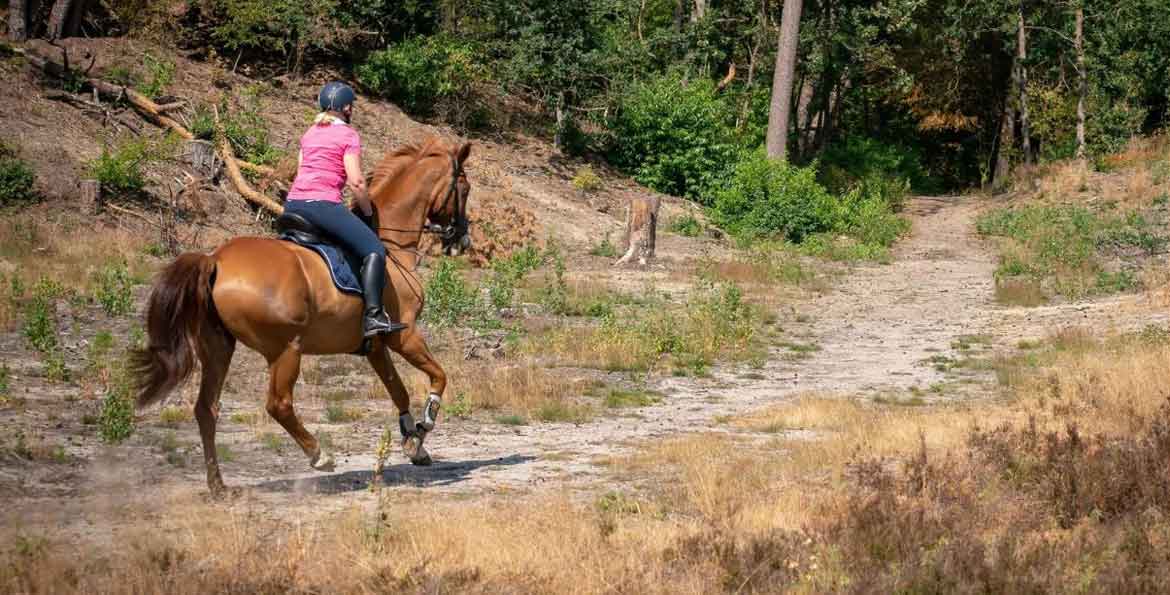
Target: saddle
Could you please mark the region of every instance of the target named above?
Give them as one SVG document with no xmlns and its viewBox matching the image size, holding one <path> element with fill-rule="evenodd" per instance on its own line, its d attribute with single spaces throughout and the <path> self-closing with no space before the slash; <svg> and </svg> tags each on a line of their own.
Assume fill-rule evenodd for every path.
<svg viewBox="0 0 1170 595">
<path fill-rule="evenodd" d="M 333 281 L 337 289 L 345 293 L 361 296 L 363 292 L 357 273 L 360 269 L 361 263 L 357 256 L 349 253 L 340 246 L 324 231 L 302 216 L 287 211 L 277 217 L 275 223 L 278 239 L 290 241 L 314 251 L 323 258 L 329 270 Z"/>
<path fill-rule="evenodd" d="M 301 244 L 331 244 L 326 235 L 322 230 L 301 215 L 286 211 L 277 217 L 274 224 L 279 238 Z"/>
</svg>

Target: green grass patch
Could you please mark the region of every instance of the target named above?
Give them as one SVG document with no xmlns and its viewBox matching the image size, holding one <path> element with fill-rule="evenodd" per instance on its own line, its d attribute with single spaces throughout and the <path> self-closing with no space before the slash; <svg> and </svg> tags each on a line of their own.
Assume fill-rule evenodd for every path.
<svg viewBox="0 0 1170 595">
<path fill-rule="evenodd" d="M 495 419 L 496 423 L 508 426 L 521 426 L 528 425 L 528 422 L 526 418 L 517 414 L 507 414 L 498 416 Z"/>
<path fill-rule="evenodd" d="M 609 408 L 623 408 L 646 407 L 660 403 L 663 399 L 663 395 L 655 392 L 641 389 L 627 390 L 621 389 L 612 389 L 606 395 L 604 399 L 605 406 Z"/>
<path fill-rule="evenodd" d="M 1160 233 L 1155 225 L 1138 213 L 1119 215 L 1103 213 L 1082 206 L 1061 205 L 1057 206 L 1029 206 L 998 209 L 979 217 L 976 228 L 982 235 L 1002 238 L 1000 262 L 995 274 L 997 283 L 1001 285 L 1023 279 L 1039 285 L 1041 290 L 1072 298 L 1129 291 L 1139 287 L 1139 282 L 1131 271 L 1106 269 L 1105 262 L 1108 256 L 1136 251 L 1148 255 L 1156 253 L 1166 245 L 1166 237 Z M 997 297 L 1011 301 L 1029 303 L 1036 302 L 1035 288 L 1025 291 L 1014 288 Z"/>
</svg>

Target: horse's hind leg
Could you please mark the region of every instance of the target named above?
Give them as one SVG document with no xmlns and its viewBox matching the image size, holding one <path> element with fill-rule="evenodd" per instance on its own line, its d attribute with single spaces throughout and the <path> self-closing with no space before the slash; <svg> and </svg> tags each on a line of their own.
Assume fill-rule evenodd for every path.
<svg viewBox="0 0 1170 595">
<path fill-rule="evenodd" d="M 431 354 L 421 334 L 414 327 L 398 332 L 392 337 L 391 348 L 401 355 L 413 366 L 426 374 L 430 382 L 430 390 L 422 412 L 422 418 L 414 430 L 413 438 L 417 438 L 417 444 L 407 435 L 408 429 L 404 427 L 404 448 L 414 464 L 430 464 L 430 458 L 422 448 L 422 441 L 426 434 L 433 429 L 438 415 L 442 396 L 447 386 L 447 375 Z M 410 454 L 416 449 L 417 454 Z"/>
<path fill-rule="evenodd" d="M 416 465 L 429 465 L 431 461 L 429 455 L 421 446 L 426 431 L 419 431 L 409 411 L 409 394 L 394 365 L 388 349 L 379 342 L 367 357 L 368 360 L 391 397 L 399 413 L 399 423 L 403 438 L 402 446 L 405 454 Z M 388 427 L 382 443 L 379 447 L 379 458 L 375 471 L 375 481 L 378 481 L 391 435 Z"/>
<path fill-rule="evenodd" d="M 219 410 L 219 400 L 234 351 L 235 345 L 235 338 L 221 331 L 204 332 L 202 359 L 202 375 L 199 396 L 194 408 L 194 412 L 200 431 L 204 455 L 208 487 L 214 497 L 222 494 L 225 487 L 218 465 L 215 441 L 216 427 Z"/>
<path fill-rule="evenodd" d="M 269 360 L 270 385 L 267 399 L 266 410 L 293 438 L 309 458 L 311 467 L 320 471 L 332 471 L 334 467 L 333 457 L 322 450 L 316 438 L 305 429 L 295 412 L 293 405 L 293 389 L 299 375 L 302 354 L 297 343 L 293 342 L 278 356 Z"/>
</svg>

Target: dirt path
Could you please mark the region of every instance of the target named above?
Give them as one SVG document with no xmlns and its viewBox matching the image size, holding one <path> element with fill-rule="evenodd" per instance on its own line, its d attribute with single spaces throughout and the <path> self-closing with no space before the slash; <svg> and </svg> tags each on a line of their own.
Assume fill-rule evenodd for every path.
<svg viewBox="0 0 1170 595">
<path fill-rule="evenodd" d="M 738 414 L 806 392 L 857 395 L 924 389 L 944 381 L 944 374 L 924 361 L 934 355 L 951 352 L 953 341 L 962 336 L 989 333 L 997 309 L 992 303 L 994 258 L 973 232 L 974 205 L 954 199 L 918 198 L 908 208 L 914 223 L 913 234 L 898 247 L 892 264 L 862 266 L 846 276 L 835 290 L 803 306 L 785 333 L 816 350 L 799 357 L 786 347 L 775 347 L 770 361 L 744 379 L 745 370 L 719 370 L 710 379 L 672 378 L 660 380 L 655 387 L 667 395 L 663 403 L 626 415 L 602 415 L 584 424 L 544 424 L 514 427 L 454 421 L 445 424 L 429 443 L 437 463 L 427 470 L 399 463 L 385 476 L 392 489 L 425 486 L 430 490 L 461 492 L 525 491 L 546 486 L 588 487 L 603 476 L 597 460 L 628 451 L 631 445 L 646 439 L 692 431 L 718 430 L 717 416 Z M 337 475 L 301 473 L 298 477 L 252 483 L 258 491 L 343 493 L 364 488 L 373 455 L 355 455 L 340 459 Z"/>
</svg>

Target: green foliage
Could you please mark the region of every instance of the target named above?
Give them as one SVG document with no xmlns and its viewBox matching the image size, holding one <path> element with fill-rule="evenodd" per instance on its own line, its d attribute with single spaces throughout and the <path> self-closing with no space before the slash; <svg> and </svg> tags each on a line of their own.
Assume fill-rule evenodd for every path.
<svg viewBox="0 0 1170 595">
<path fill-rule="evenodd" d="M 703 232 L 703 226 L 699 219 L 692 214 L 689 213 L 672 219 L 668 224 L 667 231 L 686 237 L 697 237 Z"/>
<path fill-rule="evenodd" d="M 606 396 L 604 400 L 606 407 L 611 408 L 619 408 L 642 407 L 650 406 L 658 403 L 662 401 L 662 394 L 644 390 L 632 390 L 612 389 Z"/>
<path fill-rule="evenodd" d="M 581 192 L 592 193 L 602 190 L 603 182 L 590 165 L 586 165 L 579 168 L 571 181 L 572 186 Z"/>
<path fill-rule="evenodd" d="M 621 97 L 618 108 L 609 122 L 608 157 L 614 164 L 633 174 L 638 181 L 658 191 L 695 199 L 704 204 L 711 204 L 711 191 L 721 183 L 728 163 L 733 162 L 738 151 L 734 136 L 732 117 L 734 110 L 717 91 L 714 83 L 706 80 L 692 80 L 685 84 L 680 76 L 671 74 L 636 83 Z"/>
<path fill-rule="evenodd" d="M 551 264 L 551 270 L 546 274 L 545 283 L 538 292 L 538 302 L 551 313 L 561 315 L 569 313 L 569 306 L 568 287 L 565 279 L 566 265 L 563 254 L 556 243 L 550 242 L 545 253 L 545 260 Z"/>
<path fill-rule="evenodd" d="M 238 157 L 246 161 L 259 164 L 273 164 L 283 156 L 283 152 L 271 144 L 271 136 L 267 122 L 263 115 L 264 107 L 261 95 L 263 90 L 259 85 L 253 85 L 244 90 L 238 102 L 239 110 L 230 110 L 226 98 L 219 109 L 222 118 L 223 132 L 231 144 Z"/>
<path fill-rule="evenodd" d="M 152 98 L 159 96 L 173 81 L 176 67 L 173 61 L 157 58 L 148 52 L 144 57 L 143 65 L 146 72 L 146 79 L 142 84 L 138 85 L 138 89 L 142 94 Z"/>
<path fill-rule="evenodd" d="M 803 168 L 768 159 L 761 150 L 746 154 L 736 165 L 728 183 L 716 193 L 711 216 L 720 226 L 737 236 L 748 238 L 762 238 L 779 237 L 798 243 L 810 235 L 831 230 L 834 226 L 835 200 L 816 180 L 816 171 L 813 167 Z"/>
<path fill-rule="evenodd" d="M 487 280 L 488 295 L 491 305 L 498 309 L 507 307 L 511 305 L 514 297 L 516 286 L 531 272 L 540 266 L 542 258 L 538 250 L 532 247 L 525 247 L 504 258 L 492 261 L 491 272 Z"/>
<path fill-rule="evenodd" d="M 119 386 L 108 390 L 103 400 L 98 420 L 99 433 L 103 441 L 113 444 L 120 443 L 133 433 L 134 425 L 133 406 L 129 392 L 123 387 Z"/>
<path fill-rule="evenodd" d="M 229 50 L 249 50 L 265 53 L 288 54 L 300 51 L 307 47 L 327 47 L 334 39 L 329 16 L 336 11 L 338 3 L 334 0 L 209 0 L 210 7 L 216 19 L 212 32 L 212 39 L 221 46 Z"/>
<path fill-rule="evenodd" d="M 196 139 L 206 140 L 210 140 L 214 139 L 216 133 L 214 115 L 212 110 L 208 105 L 200 103 L 195 106 L 190 120 L 189 129 Z"/>
<path fill-rule="evenodd" d="M 5 144 L 0 141 L 0 208 L 34 202 L 38 197 L 34 187 L 35 175 L 31 168 L 17 156 L 16 152 Z"/>
<path fill-rule="evenodd" d="M 431 276 L 425 285 L 425 303 L 424 318 L 436 327 L 452 326 L 467 323 L 478 308 L 478 298 L 476 292 L 466 280 L 453 259 L 443 258 L 436 262 Z"/>
<path fill-rule="evenodd" d="M 24 305 L 23 311 L 24 317 L 22 332 L 30 347 L 43 354 L 49 354 L 55 352 L 58 347 L 56 309 L 56 300 L 64 294 L 64 289 L 58 284 L 46 278 L 41 278 L 33 288 L 31 297 Z"/>
<path fill-rule="evenodd" d="M 7 363 L 0 363 L 0 402 L 3 402 L 8 396 L 10 389 L 11 391 L 10 380 L 11 373 Z"/>
<path fill-rule="evenodd" d="M 1129 271 L 1109 271 L 1104 268 L 1102 256 L 1108 252 L 1130 248 L 1150 254 L 1160 251 L 1167 241 L 1152 224 L 1135 212 L 1122 217 L 1102 214 L 1080 206 L 1062 205 L 1058 206 L 1031 206 L 999 209 L 986 214 L 977 221 L 977 230 L 984 235 L 1007 238 L 996 273 L 997 281 L 1002 283 L 1015 278 L 1027 278 L 1048 283 L 1057 294 L 1075 298 L 1097 293 L 1108 293 L 1133 289 L 1139 284 Z"/>
<path fill-rule="evenodd" d="M 599 257 L 612 258 L 617 256 L 618 251 L 616 246 L 611 242 L 609 234 L 606 234 L 605 238 L 599 243 L 592 247 L 589 252 L 590 255 Z"/>
<path fill-rule="evenodd" d="M 126 196 L 141 193 L 145 187 L 146 181 L 142 166 L 150 160 L 150 148 L 145 139 L 133 139 L 125 142 L 112 151 L 107 147 L 103 149 L 101 155 L 89 163 L 89 174 L 100 183 L 102 191 L 110 194 Z"/>
<path fill-rule="evenodd" d="M 820 159 L 820 179 L 832 193 L 843 193 L 860 184 L 880 184 L 912 187 L 922 192 L 936 191 L 935 182 L 924 169 L 919 154 L 910 148 L 868 137 L 848 136 L 842 141 L 828 147 Z M 900 203 L 892 206 L 900 208 Z"/>
<path fill-rule="evenodd" d="M 127 314 L 131 311 L 133 304 L 133 297 L 132 292 L 133 282 L 125 262 L 120 261 L 115 263 L 108 264 L 95 273 L 96 288 L 95 297 L 106 313 L 111 316 L 122 316 Z"/>
<path fill-rule="evenodd" d="M 433 115 L 440 103 L 467 101 L 472 97 L 472 84 L 485 76 L 484 71 L 475 60 L 477 53 L 474 47 L 468 43 L 449 36 L 439 36 L 408 39 L 371 54 L 355 71 L 359 82 L 370 91 L 393 100 L 409 112 L 424 115 Z"/>
</svg>

